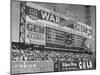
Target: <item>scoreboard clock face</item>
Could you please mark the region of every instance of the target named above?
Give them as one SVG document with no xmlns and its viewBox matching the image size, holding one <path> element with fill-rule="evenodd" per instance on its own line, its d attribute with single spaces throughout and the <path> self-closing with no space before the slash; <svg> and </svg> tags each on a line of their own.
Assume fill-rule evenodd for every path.
<svg viewBox="0 0 100 75">
<path fill-rule="evenodd" d="M 72 34 L 70 33 L 65 33 L 65 44 L 67 45 L 71 45 L 72 43 Z"/>
</svg>

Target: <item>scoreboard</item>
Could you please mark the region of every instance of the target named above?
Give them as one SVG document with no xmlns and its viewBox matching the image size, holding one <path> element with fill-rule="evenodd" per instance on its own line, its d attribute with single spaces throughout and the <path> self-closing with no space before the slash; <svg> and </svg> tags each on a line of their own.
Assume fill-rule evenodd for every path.
<svg viewBox="0 0 100 75">
<path fill-rule="evenodd" d="M 47 40 L 46 38 L 47 42 L 48 43 L 52 43 L 62 45 L 64 45 L 65 39 L 64 41 L 65 35 L 63 34 L 66 34 L 62 31 L 58 31 L 58 30 L 46 27 L 46 36 Z"/>
<path fill-rule="evenodd" d="M 48 46 L 55 47 L 59 48 L 58 47 L 62 48 L 73 47 L 82 47 L 84 43 L 84 42 L 86 39 L 86 38 L 81 36 L 70 33 L 59 30 L 52 28 L 46 27 L 46 45 Z"/>
<path fill-rule="evenodd" d="M 83 48 L 85 47 L 86 49 L 85 43 L 84 43 L 86 40 L 91 38 L 91 29 L 92 31 L 91 27 L 84 24 L 82 24 L 78 22 L 72 23 L 74 24 L 70 24 L 67 22 L 74 21 L 70 19 L 53 11 L 40 6 L 33 3 L 27 2 L 25 7 L 26 9 L 25 13 L 26 17 L 26 34 L 25 32 L 26 38 L 25 36 L 26 40 L 25 42 L 27 43 L 40 45 L 44 45 L 46 47 L 59 48 L 68 49 L 72 49 L 73 47 L 73 49 L 80 47 L 78 48 Z M 61 24 L 64 23 L 64 25 Z M 71 21 L 68 21 L 69 20 Z"/>
<path fill-rule="evenodd" d="M 73 33 L 72 38 L 72 44 L 73 46 L 82 47 L 82 45 L 83 45 L 86 38 L 85 38 L 81 36 L 75 35 Z"/>
</svg>

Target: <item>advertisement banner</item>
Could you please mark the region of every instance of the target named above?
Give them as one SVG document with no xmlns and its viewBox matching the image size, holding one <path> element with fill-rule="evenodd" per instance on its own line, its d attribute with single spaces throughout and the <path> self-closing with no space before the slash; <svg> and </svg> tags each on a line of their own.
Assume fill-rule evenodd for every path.
<svg viewBox="0 0 100 75">
<path fill-rule="evenodd" d="M 80 70 L 90 69 L 94 69 L 93 68 L 94 65 L 92 61 L 79 61 L 79 64 L 78 65 Z"/>
<path fill-rule="evenodd" d="M 49 61 L 12 61 L 12 68 L 11 66 L 12 72 L 10 73 L 14 74 L 23 73 L 30 73 L 43 72 L 53 72 L 54 71 L 53 67 L 54 68 L 53 62 Z"/>
<path fill-rule="evenodd" d="M 43 24 L 31 19 L 29 16 L 26 16 L 26 23 L 25 36 L 25 40 L 26 38 L 25 42 L 28 43 L 40 45 L 45 45 L 45 28 Z M 35 17 L 35 19 L 36 19 L 36 18 Z"/>
<path fill-rule="evenodd" d="M 78 70 L 79 69 L 78 66 L 78 62 L 74 62 L 73 60 L 73 62 L 61 61 L 60 64 L 60 71 L 64 71 L 73 70 Z"/>
<path fill-rule="evenodd" d="M 77 35 L 85 36 L 86 37 L 91 38 L 92 37 L 91 34 L 91 27 L 84 24 L 80 24 L 78 21 L 76 25 L 76 22 L 72 22 L 74 21 L 72 20 L 67 17 L 62 17 L 62 15 L 50 10 L 45 8 L 33 3 L 27 2 L 26 5 L 26 15 L 30 16 L 32 20 L 33 19 L 37 19 L 37 18 L 42 20 L 45 21 L 56 24 L 58 24 L 60 29 L 60 27 L 65 27 L 63 29 L 69 30 L 68 29 L 69 27 L 71 33 L 72 32 L 73 34 L 77 33 Z M 64 25 L 62 24 L 65 23 Z"/>
<path fill-rule="evenodd" d="M 94 67 L 92 66 L 94 66 L 92 61 L 68 61 L 70 62 L 66 61 L 61 61 L 60 64 L 60 71 L 64 71 L 75 70 L 80 70 L 93 69 Z"/>
</svg>

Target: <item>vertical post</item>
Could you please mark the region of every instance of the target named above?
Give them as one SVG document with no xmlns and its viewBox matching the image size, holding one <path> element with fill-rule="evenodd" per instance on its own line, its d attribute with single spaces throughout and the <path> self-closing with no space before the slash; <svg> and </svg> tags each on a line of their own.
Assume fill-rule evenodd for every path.
<svg viewBox="0 0 100 75">
<path fill-rule="evenodd" d="M 20 19 L 19 32 L 19 42 L 21 43 L 25 43 L 25 30 L 26 18 L 25 10 L 26 6 L 26 2 L 21 2 L 20 7 Z"/>
</svg>

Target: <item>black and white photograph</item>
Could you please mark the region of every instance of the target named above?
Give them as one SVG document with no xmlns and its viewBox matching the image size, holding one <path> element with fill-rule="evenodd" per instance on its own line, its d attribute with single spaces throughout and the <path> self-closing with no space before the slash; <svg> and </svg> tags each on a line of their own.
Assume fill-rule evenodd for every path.
<svg viewBox="0 0 100 75">
<path fill-rule="evenodd" d="M 11 27 L 11 37 L 10 62 L 10 72 L 12 75 L 27 74 L 43 73 L 60 72 L 75 71 L 92 70 L 96 70 L 96 5 L 88 5 L 60 3 L 48 2 L 28 1 L 15 0 L 11 0 Z"/>
</svg>

